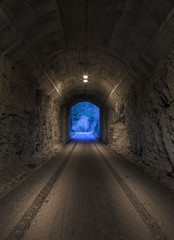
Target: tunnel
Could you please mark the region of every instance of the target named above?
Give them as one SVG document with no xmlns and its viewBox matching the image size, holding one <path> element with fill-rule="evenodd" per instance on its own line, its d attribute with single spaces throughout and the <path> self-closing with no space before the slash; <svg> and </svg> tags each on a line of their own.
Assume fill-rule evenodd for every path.
<svg viewBox="0 0 174 240">
<path fill-rule="evenodd" d="M 1 217 L 0 228 L 0 235 L 4 240 L 27 239 L 31 240 L 42 239 L 77 239 L 82 240 L 149 239 L 172 240 L 172 223 L 174 225 L 173 202 L 174 182 L 174 22 L 174 2 L 170 0 L 59 0 L 1 0 L 0 5 L 0 213 Z M 71 220 L 64 221 L 63 228 L 56 232 L 55 222 L 47 224 L 54 229 L 47 232 L 43 224 L 37 236 L 34 224 L 44 204 L 48 205 L 52 196 L 60 191 L 62 195 L 57 200 L 58 206 L 53 200 L 52 205 L 57 209 L 59 205 Z M 9 213 L 7 209 L 17 209 L 22 208 L 21 213 Z M 121 189 L 119 193 L 120 203 L 114 194 L 115 183 L 117 190 Z M 97 208 L 100 213 L 105 210 L 107 217 L 98 217 Z M 19 193 L 21 186 L 29 193 Z M 47 195 L 41 188 L 42 184 L 44 189 L 50 189 Z M 129 204 L 129 214 L 123 212 Z M 98 114 L 91 113 L 92 105 Z M 25 221 L 30 214 L 31 223 Z M 128 217 L 138 221 L 135 225 Z M 52 192 L 59 182 L 59 189 Z M 79 213 L 79 220 L 72 214 Z M 61 204 L 63 198 L 68 207 Z M 122 190 L 126 197 L 121 199 Z M 57 168 L 59 163 L 61 168 L 53 173 Z M 16 200 L 15 190 L 19 192 Z M 40 208 L 34 208 L 36 202 Z M 68 196 L 64 198 L 66 189 Z M 91 216 L 89 209 L 93 209 Z M 89 141 L 84 141 L 85 136 Z M 86 227 L 82 226 L 85 221 Z M 154 190 L 150 189 L 154 185 Z"/>
</svg>

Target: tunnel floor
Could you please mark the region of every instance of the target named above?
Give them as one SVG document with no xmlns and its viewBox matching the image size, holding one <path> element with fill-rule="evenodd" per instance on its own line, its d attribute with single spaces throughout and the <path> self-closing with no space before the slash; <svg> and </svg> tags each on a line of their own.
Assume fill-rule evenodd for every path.
<svg viewBox="0 0 174 240">
<path fill-rule="evenodd" d="M 55 240 L 59 239 L 64 240 L 115 240 L 119 239 L 130 240 L 146 240 L 158 239 L 162 240 L 173 239 L 174 207 L 174 195 L 150 178 L 109 150 L 102 144 L 96 140 L 86 136 L 79 135 L 67 145 L 65 149 L 58 157 L 53 159 L 15 189 L 0 200 L 0 239 L 13 240 L 17 239 L 32 240 Z"/>
</svg>

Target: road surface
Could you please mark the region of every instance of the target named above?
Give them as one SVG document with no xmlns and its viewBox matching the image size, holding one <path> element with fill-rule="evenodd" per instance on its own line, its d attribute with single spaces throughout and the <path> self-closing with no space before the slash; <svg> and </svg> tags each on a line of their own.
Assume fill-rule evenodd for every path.
<svg viewBox="0 0 174 240">
<path fill-rule="evenodd" d="M 161 240 L 173 240 L 174 218 L 174 195 L 166 190 L 160 185 L 142 173 L 135 167 L 107 149 L 103 144 L 88 137 L 84 141 L 78 137 L 67 145 L 64 151 L 30 177 L 19 186 L 0 200 L 0 240 L 97 240 L 152 240 L 156 239 Z"/>
</svg>

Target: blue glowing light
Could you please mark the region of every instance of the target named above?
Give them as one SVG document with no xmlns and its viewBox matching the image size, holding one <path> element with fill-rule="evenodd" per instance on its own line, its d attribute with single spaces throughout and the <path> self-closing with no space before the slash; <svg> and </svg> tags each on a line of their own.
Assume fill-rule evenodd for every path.
<svg viewBox="0 0 174 240">
<path fill-rule="evenodd" d="M 99 138 L 100 134 L 100 112 L 99 108 L 95 105 L 89 102 L 80 102 L 71 107 L 70 111 L 69 122 L 69 136 L 72 138 L 76 137 L 77 138 L 81 137 L 84 138 L 84 136 L 92 138 L 92 136 L 95 137 Z"/>
</svg>

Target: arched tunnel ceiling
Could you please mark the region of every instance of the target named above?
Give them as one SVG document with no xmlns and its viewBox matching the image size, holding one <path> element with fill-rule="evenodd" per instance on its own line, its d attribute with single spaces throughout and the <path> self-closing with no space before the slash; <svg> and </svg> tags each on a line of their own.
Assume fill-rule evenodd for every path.
<svg viewBox="0 0 174 240">
<path fill-rule="evenodd" d="M 151 73 L 156 63 L 163 55 L 167 53 L 173 44 L 174 40 L 174 25 L 173 10 L 174 0 L 94 0 L 5 0 L 0 2 L 0 50 L 1 54 L 26 67 L 35 76 L 39 78 L 41 87 L 45 89 L 49 94 L 62 103 L 67 103 L 80 97 L 87 98 L 93 98 L 103 103 L 111 100 L 118 86 L 121 82 L 126 81 L 128 75 L 138 80 L 142 78 L 147 78 Z M 82 76 L 86 69 L 89 76 L 89 83 L 85 85 L 82 81 Z"/>
</svg>

